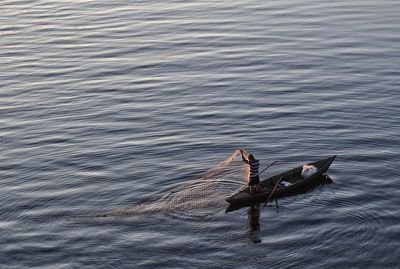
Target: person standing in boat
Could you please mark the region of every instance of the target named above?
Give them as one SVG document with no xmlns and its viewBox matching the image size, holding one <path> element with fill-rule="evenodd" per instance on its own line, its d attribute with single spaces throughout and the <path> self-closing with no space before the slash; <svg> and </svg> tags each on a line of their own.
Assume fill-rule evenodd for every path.
<svg viewBox="0 0 400 269">
<path fill-rule="evenodd" d="M 245 163 L 249 165 L 248 185 L 250 188 L 250 194 L 254 194 L 259 192 L 261 188 L 260 186 L 259 169 L 259 161 L 254 158 L 253 154 L 249 154 L 246 159 L 245 155 L 242 149 L 239 149 L 240 153 L 241 153 L 242 159 Z"/>
</svg>

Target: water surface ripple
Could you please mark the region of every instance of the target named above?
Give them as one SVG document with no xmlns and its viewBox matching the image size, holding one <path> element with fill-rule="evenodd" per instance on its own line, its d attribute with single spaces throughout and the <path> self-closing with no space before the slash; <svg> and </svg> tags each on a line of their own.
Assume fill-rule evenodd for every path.
<svg viewBox="0 0 400 269">
<path fill-rule="evenodd" d="M 400 2 L 388 0 L 378 1 L 345 0 L 221 1 L 101 1 L 63 0 L 19 1 L 3 0 L 0 4 L 0 238 L 0 267 L 11 268 L 338 268 L 398 268 L 400 199 L 399 164 L 400 63 Z M 278 211 L 272 206 L 261 208 L 259 244 L 254 244 L 249 235 L 247 208 L 226 214 L 221 199 L 207 210 L 140 213 L 138 208 L 200 176 L 232 154 L 239 146 L 253 152 L 265 166 L 274 160 L 281 160 L 263 176 L 337 153 L 338 157 L 328 173 L 335 183 L 307 194 L 282 200 Z M 104 218 L 73 218 L 73 216 L 96 215 L 124 210 L 136 213 Z M 228 183 L 221 190 L 232 191 L 237 185 Z"/>
</svg>

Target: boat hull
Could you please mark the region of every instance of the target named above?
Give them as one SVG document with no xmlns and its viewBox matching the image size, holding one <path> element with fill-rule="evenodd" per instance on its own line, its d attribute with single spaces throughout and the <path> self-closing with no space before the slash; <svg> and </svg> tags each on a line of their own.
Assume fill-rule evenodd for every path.
<svg viewBox="0 0 400 269">
<path fill-rule="evenodd" d="M 300 166 L 276 175 L 261 181 L 260 185 L 266 191 L 256 194 L 248 194 L 248 188 L 237 194 L 230 196 L 226 200 L 230 205 L 231 208 L 239 208 L 250 204 L 266 202 L 268 199 L 273 200 L 295 195 L 306 192 L 320 185 L 329 183 L 329 178 L 323 175 L 325 174 L 336 157 L 336 155 L 316 162 L 309 163 L 318 168 L 318 171 L 313 175 L 305 179 L 301 177 L 302 166 Z M 286 187 L 278 187 L 271 196 L 271 191 L 277 180 L 281 178 L 286 181 L 290 181 L 292 184 Z M 227 211 L 233 211 L 227 209 Z"/>
</svg>

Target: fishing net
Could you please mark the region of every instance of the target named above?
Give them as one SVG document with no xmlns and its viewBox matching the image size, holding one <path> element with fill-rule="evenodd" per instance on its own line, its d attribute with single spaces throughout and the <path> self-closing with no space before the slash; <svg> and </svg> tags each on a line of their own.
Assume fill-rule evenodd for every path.
<svg viewBox="0 0 400 269">
<path fill-rule="evenodd" d="M 180 185 L 152 201 L 138 205 L 132 208 L 114 212 L 98 215 L 98 217 L 107 217 L 150 213 L 164 213 L 182 217 L 194 217 L 212 215 L 220 211 L 229 204 L 224 200 L 233 192 L 245 184 L 248 173 L 248 166 L 243 161 L 239 150 L 236 150 L 231 156 L 196 179 L 190 180 Z M 248 153 L 243 151 L 246 158 Z"/>
<path fill-rule="evenodd" d="M 226 206 L 227 204 L 225 200 L 231 193 L 244 184 L 248 173 L 248 167 L 242 160 L 239 150 L 236 150 L 231 156 L 221 163 L 208 171 L 197 179 L 188 182 L 178 187 L 159 201 L 162 202 L 164 208 L 170 211 L 170 213 L 174 213 L 190 215 L 208 215 L 220 210 L 222 206 Z"/>
</svg>

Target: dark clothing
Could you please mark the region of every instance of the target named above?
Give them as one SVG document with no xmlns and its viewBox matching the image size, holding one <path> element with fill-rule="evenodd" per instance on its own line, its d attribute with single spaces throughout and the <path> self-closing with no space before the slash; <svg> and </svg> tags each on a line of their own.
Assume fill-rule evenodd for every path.
<svg viewBox="0 0 400 269">
<path fill-rule="evenodd" d="M 248 185 L 251 186 L 257 185 L 260 184 L 260 180 L 259 176 L 255 176 L 257 177 L 250 177 L 249 180 Z"/>
</svg>

